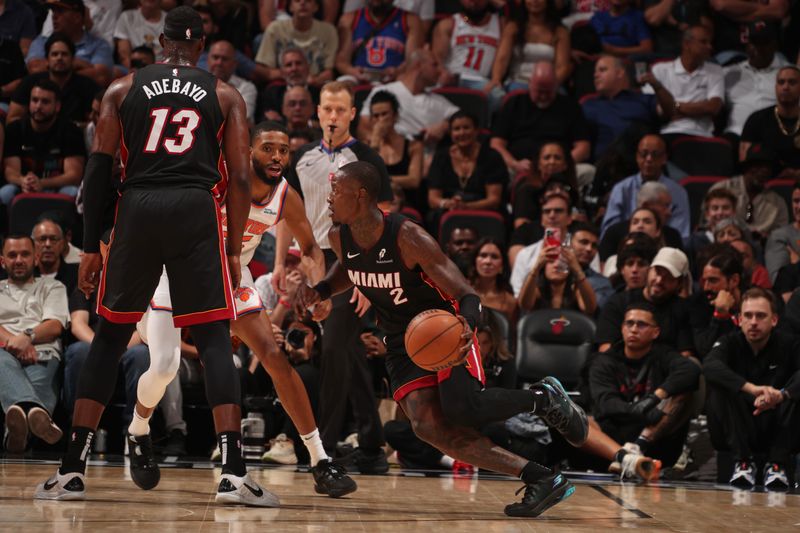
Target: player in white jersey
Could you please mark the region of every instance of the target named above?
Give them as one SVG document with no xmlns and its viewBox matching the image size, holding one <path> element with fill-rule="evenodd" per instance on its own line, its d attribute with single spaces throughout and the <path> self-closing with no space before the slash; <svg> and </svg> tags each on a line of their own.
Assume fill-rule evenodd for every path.
<svg viewBox="0 0 800 533">
<path fill-rule="evenodd" d="M 279 398 L 309 451 L 316 492 L 338 498 L 357 489 L 356 485 L 341 466 L 334 465 L 323 449 L 306 390 L 299 376 L 279 349 L 274 339 L 270 322 L 254 284 L 248 265 L 265 232 L 283 220 L 300 244 L 303 264 L 312 282 L 320 281 L 324 274 L 324 257 L 314 238 L 300 196 L 281 176 L 289 161 L 289 142 L 287 128 L 274 122 L 264 122 L 257 126 L 251 139 L 251 175 L 252 197 L 250 212 L 245 229 L 241 256 L 242 274 L 239 289 L 235 292 L 236 320 L 231 323 L 231 331 L 251 349 L 272 378 Z M 140 332 L 150 345 L 151 367 L 139 378 L 138 399 L 129 433 L 131 477 L 143 489 L 153 488 L 158 483 L 160 474 L 153 456 L 149 432 L 149 418 L 163 395 L 166 387 L 176 374 L 180 359 L 180 335 L 171 320 L 168 278 L 164 272 L 152 299 L 150 308 L 139 325 Z M 225 213 L 223 209 L 223 230 L 225 226 Z"/>
<path fill-rule="evenodd" d="M 503 93 L 499 83 L 492 83 L 493 66 L 505 28 L 504 20 L 490 8 L 490 0 L 461 0 L 462 11 L 440 21 L 435 27 L 432 40 L 432 51 L 444 67 L 441 82 L 445 85 L 457 84 L 462 87 L 481 90 L 488 94 L 491 100 L 497 98 L 502 99 Z"/>
</svg>

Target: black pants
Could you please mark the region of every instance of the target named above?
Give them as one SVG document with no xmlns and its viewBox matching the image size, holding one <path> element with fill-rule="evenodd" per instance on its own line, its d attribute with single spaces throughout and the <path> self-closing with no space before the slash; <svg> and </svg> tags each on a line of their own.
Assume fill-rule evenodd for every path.
<svg viewBox="0 0 800 533">
<path fill-rule="evenodd" d="M 719 451 L 730 451 L 735 461 L 750 459 L 756 454 L 766 454 L 768 462 L 776 462 L 787 468 L 790 455 L 798 451 L 800 441 L 798 437 L 800 425 L 800 409 L 797 409 L 796 402 L 783 402 L 777 408 L 766 411 L 757 416 L 752 415 L 754 397 L 741 391 L 736 393 L 714 386 L 709 386 L 706 406 L 709 430 L 714 448 Z"/>
<path fill-rule="evenodd" d="M 358 430 L 359 446 L 365 450 L 376 451 L 384 444 L 383 432 L 366 357 L 366 349 L 359 337 L 363 327 L 353 304 L 349 303 L 352 294 L 351 290 L 343 294 L 333 297 L 333 307 L 329 316 L 323 323 L 320 392 L 320 408 L 319 427 L 324 447 L 329 453 L 333 451 L 340 437 L 351 399 Z M 329 248 L 325 253 L 327 269 L 336 260 L 335 254 Z"/>
</svg>

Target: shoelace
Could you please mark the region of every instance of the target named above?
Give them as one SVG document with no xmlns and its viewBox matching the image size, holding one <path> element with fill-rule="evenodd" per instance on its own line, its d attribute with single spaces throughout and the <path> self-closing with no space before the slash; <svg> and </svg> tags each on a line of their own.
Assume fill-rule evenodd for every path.
<svg viewBox="0 0 800 533">
<path fill-rule="evenodd" d="M 525 484 L 521 487 L 515 492 L 515 496 L 524 490 L 525 492 L 522 498 L 522 503 L 527 503 L 528 500 L 533 497 L 533 493 L 534 485 Z"/>
<path fill-rule="evenodd" d="M 333 463 L 328 463 L 326 470 L 329 476 L 335 479 L 341 479 L 346 475 L 346 471 L 340 466 Z"/>
</svg>

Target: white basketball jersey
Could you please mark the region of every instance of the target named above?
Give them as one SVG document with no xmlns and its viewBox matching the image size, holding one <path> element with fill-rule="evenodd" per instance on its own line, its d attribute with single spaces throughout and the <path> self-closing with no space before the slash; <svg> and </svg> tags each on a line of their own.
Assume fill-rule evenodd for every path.
<svg viewBox="0 0 800 533">
<path fill-rule="evenodd" d="M 243 267 L 249 264 L 265 232 L 280 221 L 283 214 L 283 209 L 288 187 L 286 180 L 282 178 L 275 188 L 271 197 L 263 205 L 251 200 L 251 206 L 244 232 L 240 262 Z M 227 217 L 223 206 L 223 229 L 227 233 Z"/>
<path fill-rule="evenodd" d="M 447 68 L 450 72 L 460 74 L 460 78 L 488 81 L 491 77 L 491 72 L 499 44 L 501 32 L 499 15 L 494 12 L 486 24 L 479 26 L 470 24 L 462 14 L 453 14 L 454 26 L 450 43 L 450 52 L 447 62 Z"/>
</svg>

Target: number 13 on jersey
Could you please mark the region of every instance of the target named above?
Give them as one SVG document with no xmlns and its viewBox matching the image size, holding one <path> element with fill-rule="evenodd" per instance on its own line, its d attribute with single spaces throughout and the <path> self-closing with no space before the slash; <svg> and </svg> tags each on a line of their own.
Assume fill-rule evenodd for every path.
<svg viewBox="0 0 800 533">
<path fill-rule="evenodd" d="M 157 153 L 160 144 L 170 155 L 181 155 L 193 147 L 195 138 L 194 133 L 200 123 L 201 117 L 196 109 L 180 109 L 171 114 L 172 108 L 152 108 L 150 115 L 152 122 L 144 149 L 144 153 Z M 180 125 L 175 134 L 174 138 L 170 137 L 162 138 L 167 122 Z"/>
</svg>

